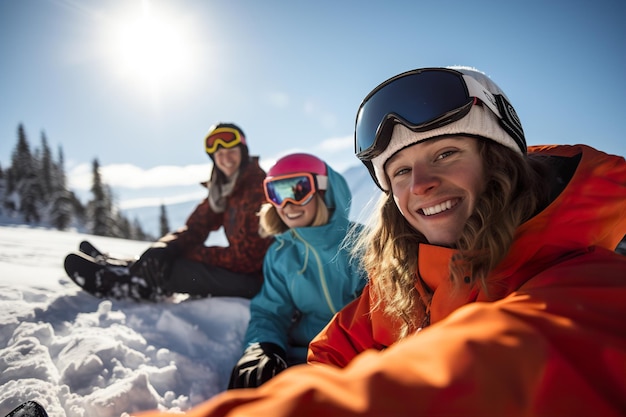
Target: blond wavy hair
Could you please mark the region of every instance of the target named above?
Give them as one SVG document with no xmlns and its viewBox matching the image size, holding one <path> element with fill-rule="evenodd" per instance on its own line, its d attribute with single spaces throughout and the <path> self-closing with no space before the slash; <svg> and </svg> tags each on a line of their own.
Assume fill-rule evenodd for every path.
<svg viewBox="0 0 626 417">
<path fill-rule="evenodd" d="M 486 277 L 506 255 L 513 241 L 515 231 L 519 225 L 531 217 L 547 204 L 549 192 L 545 179 L 546 164 L 531 156 L 524 157 L 493 141 L 478 139 L 478 148 L 483 162 L 486 186 L 454 247 L 460 251 L 450 266 L 450 275 L 454 285 L 459 285 L 464 282 L 466 272 L 470 272 L 470 280 L 487 290 Z M 429 325 L 428 310 L 433 293 L 417 274 L 418 252 L 418 243 L 428 243 L 424 235 L 412 228 L 399 211 L 390 192 L 382 195 L 366 229 L 358 236 L 355 251 L 364 253 L 362 265 L 372 279 L 370 283 L 375 302 L 371 310 L 382 308 L 387 315 L 400 319 L 402 324 L 398 338 L 405 337 L 419 328 Z"/>
<path fill-rule="evenodd" d="M 276 207 L 270 203 L 264 203 L 261 207 L 258 213 L 259 219 L 259 233 L 262 238 L 278 235 L 290 229 L 282 220 L 278 214 Z M 317 210 L 316 215 L 310 227 L 314 227 L 324 225 L 328 223 L 330 215 L 329 210 L 321 194 L 318 191 L 313 197 L 317 202 Z"/>
</svg>

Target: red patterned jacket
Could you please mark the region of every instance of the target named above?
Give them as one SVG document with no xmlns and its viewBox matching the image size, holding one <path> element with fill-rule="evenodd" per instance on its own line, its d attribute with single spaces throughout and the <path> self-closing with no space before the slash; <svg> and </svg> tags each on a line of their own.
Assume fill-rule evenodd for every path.
<svg viewBox="0 0 626 417">
<path fill-rule="evenodd" d="M 185 258 L 230 270 L 234 272 L 252 274 L 257 273 L 261 278 L 263 260 L 266 250 L 272 242 L 272 238 L 261 238 L 258 233 L 259 225 L 257 213 L 261 205 L 265 200 L 262 184 L 266 175 L 259 165 L 257 157 L 252 157 L 245 170 L 241 172 L 231 195 L 227 197 L 226 210 L 222 213 L 215 213 L 211 208 L 207 197 L 198 205 L 186 221 L 186 225 L 171 235 L 167 236 L 165 240 L 170 241 L 174 240 L 181 250 Z M 216 231 L 222 227 L 229 243 L 228 247 L 214 246 L 205 246 L 204 243 L 211 232 Z"/>
</svg>

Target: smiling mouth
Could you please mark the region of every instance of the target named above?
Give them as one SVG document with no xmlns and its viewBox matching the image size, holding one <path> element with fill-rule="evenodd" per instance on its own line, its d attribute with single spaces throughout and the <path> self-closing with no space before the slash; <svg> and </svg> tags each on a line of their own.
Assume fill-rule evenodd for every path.
<svg viewBox="0 0 626 417">
<path fill-rule="evenodd" d="M 302 213 L 293 213 L 289 214 L 286 214 L 286 217 L 291 220 L 297 219 L 298 218 L 302 216 Z"/>
<path fill-rule="evenodd" d="M 439 204 L 433 206 L 420 209 L 423 214 L 427 216 L 435 215 L 448 210 L 454 207 L 459 203 L 460 199 L 455 199 L 451 200 L 448 200 Z"/>
</svg>

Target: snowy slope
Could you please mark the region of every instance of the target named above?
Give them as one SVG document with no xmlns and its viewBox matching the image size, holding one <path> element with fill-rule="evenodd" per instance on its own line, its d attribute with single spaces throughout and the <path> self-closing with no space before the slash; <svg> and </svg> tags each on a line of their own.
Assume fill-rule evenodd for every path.
<svg viewBox="0 0 626 417">
<path fill-rule="evenodd" d="M 76 250 L 81 240 L 88 239 L 101 249 L 122 256 L 131 257 L 142 253 L 151 243 L 113 239 L 75 233 L 14 226 L 0 226 L 0 417 L 22 402 L 33 399 L 44 405 L 51 417 L 111 417 L 147 409 L 185 410 L 226 389 L 230 371 L 240 356 L 242 340 L 249 319 L 248 300 L 237 298 L 221 298 L 154 304 L 100 300 L 80 291 L 64 272 L 63 261 L 67 253 Z M 360 165 L 343 173 L 354 195 L 350 218 L 363 222 L 372 205 L 370 200 L 379 194 L 366 169 Z M 200 199 L 180 206 L 180 210 L 169 213 L 172 229 L 181 226 Z M 207 244 L 224 245 L 226 241 L 222 231 L 210 236 Z M 144 220 L 147 209 L 133 213 Z M 158 206 L 151 210 L 158 214 Z"/>
<path fill-rule="evenodd" d="M 114 253 L 132 256 L 146 249 L 149 243 L 90 236 L 74 233 L 32 229 L 21 227 L 0 227 L 0 416 L 4 415 L 24 400 L 34 399 L 42 403 L 53 417 L 119 416 L 123 413 L 155 408 L 184 409 L 211 397 L 225 388 L 231 368 L 240 356 L 241 342 L 249 317 L 247 300 L 235 298 L 219 298 L 160 304 L 138 303 L 100 300 L 80 291 L 65 275 L 62 264 L 65 255 L 74 249 L 84 237 Z"/>
</svg>

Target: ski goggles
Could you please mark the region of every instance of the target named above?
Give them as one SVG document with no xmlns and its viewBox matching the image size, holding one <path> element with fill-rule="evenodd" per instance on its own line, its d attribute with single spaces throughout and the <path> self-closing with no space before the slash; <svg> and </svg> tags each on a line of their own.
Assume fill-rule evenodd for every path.
<svg viewBox="0 0 626 417">
<path fill-rule="evenodd" d="M 369 161 L 382 153 L 389 143 L 394 123 L 401 123 L 417 133 L 434 129 L 456 121 L 467 115 L 477 100 L 489 107 L 498 118 L 503 119 L 496 103 L 496 98 L 472 77 L 451 69 L 437 68 L 426 68 L 409 71 L 398 75 L 382 83 L 369 93 L 360 105 L 355 124 L 355 155 L 363 161 Z"/>
<path fill-rule="evenodd" d="M 309 203 L 317 191 L 326 190 L 328 182 L 328 177 L 323 175 L 316 175 L 309 173 L 295 173 L 265 178 L 263 185 L 267 201 L 277 207 L 283 207 L 288 203 L 303 206 Z"/>
<path fill-rule="evenodd" d="M 211 154 L 216 152 L 219 146 L 226 148 L 232 148 L 244 142 L 241 132 L 237 129 L 226 127 L 221 127 L 215 129 L 212 133 L 205 138 L 205 148 L 207 153 Z"/>
</svg>

